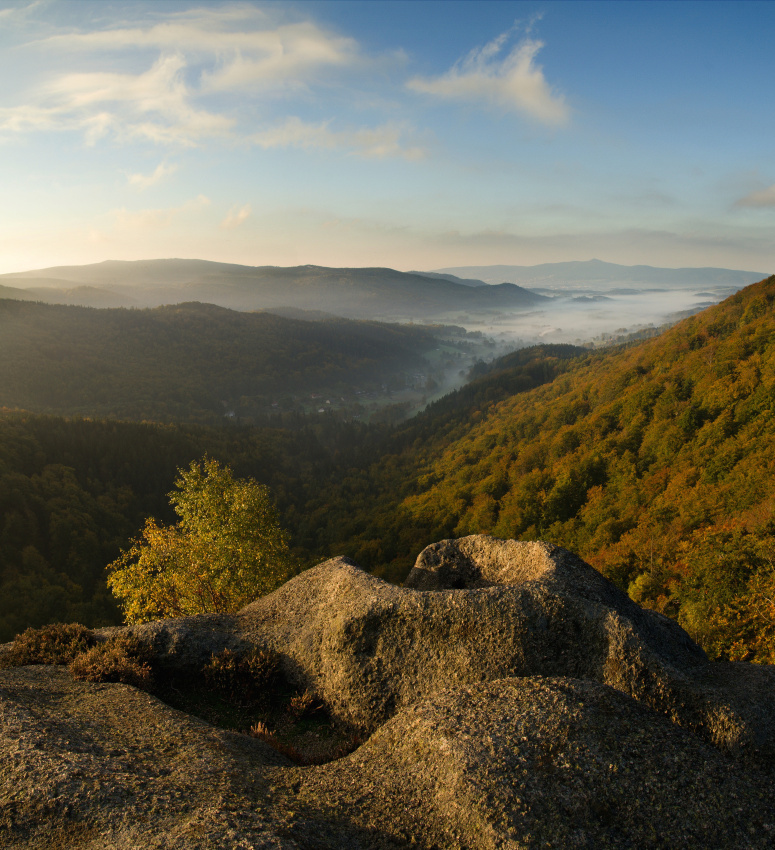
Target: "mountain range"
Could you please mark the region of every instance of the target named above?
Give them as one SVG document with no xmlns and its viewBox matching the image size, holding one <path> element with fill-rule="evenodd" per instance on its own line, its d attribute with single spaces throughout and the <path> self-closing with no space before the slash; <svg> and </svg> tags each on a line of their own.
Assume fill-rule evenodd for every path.
<svg viewBox="0 0 775 850">
<path fill-rule="evenodd" d="M 678 620 L 713 658 L 775 662 L 775 499 L 775 280 L 773 276 L 749 286 L 650 339 L 594 350 L 568 345 L 546 345 L 521 349 L 476 370 L 478 378 L 393 429 L 300 414 L 292 427 L 237 428 L 230 422 L 211 429 L 66 419 L 5 412 L 0 417 L 0 623 L 7 634 L 19 624 L 39 624 L 58 610 L 94 623 L 112 616 L 105 601 L 104 566 L 136 527 L 144 506 L 160 503 L 177 467 L 207 453 L 272 487 L 301 564 L 342 553 L 384 577 L 402 582 L 419 550 L 435 540 L 483 533 L 511 539 L 542 539 L 577 552 L 639 603 Z M 3 353 L 5 375 L 25 374 L 23 359 L 48 358 L 49 381 L 70 389 L 82 417 L 105 416 L 103 404 L 116 401 L 111 370 L 132 350 L 144 365 L 133 372 L 137 400 L 172 400 L 179 405 L 177 421 L 196 414 L 240 375 L 261 358 L 255 339 L 279 346 L 297 324 L 275 323 L 274 336 L 262 330 L 241 353 L 228 341 L 238 323 L 264 319 L 198 305 L 147 311 L 55 309 L 107 324 L 100 351 L 84 360 L 85 332 L 72 323 L 70 333 L 34 335 L 39 317 L 56 308 L 5 301 L 4 310 L 18 312 L 0 337 L 30 337 L 21 361 Z M 211 386 L 198 396 L 200 385 L 185 386 L 186 398 L 176 397 L 180 361 L 189 361 Z M 315 354 L 333 343 L 319 341 L 304 349 L 322 374 L 339 367 Z M 419 341 L 396 336 L 398 350 Z M 348 324 L 334 330 L 345 344 Z M 142 360 L 144 347 L 154 355 L 150 364 Z M 349 351 L 357 367 L 362 348 Z M 186 339 L 178 325 L 194 329 Z M 157 419 L 158 408 L 141 415 Z"/>
<path fill-rule="evenodd" d="M 201 301 L 236 310 L 313 310 L 346 317 L 398 321 L 454 321 L 462 315 L 483 316 L 551 307 L 551 294 L 599 295 L 653 289 L 709 291 L 717 299 L 767 276 L 763 273 L 715 268 L 670 269 L 647 266 L 625 266 L 596 260 L 523 266 L 504 265 L 457 267 L 436 270 L 403 272 L 388 268 L 332 268 L 310 265 L 294 267 L 251 266 L 186 259 L 164 259 L 139 261 L 110 261 L 82 266 L 64 266 L 0 275 L 0 298 L 101 307 L 151 307 L 184 302 Z"/>
<path fill-rule="evenodd" d="M 135 306 L 152 307 L 183 302 L 200 301 L 242 311 L 288 308 L 323 311 L 345 317 L 388 320 L 438 320 L 457 313 L 492 313 L 504 310 L 524 310 L 549 301 L 546 297 L 510 283 L 474 287 L 451 277 L 402 272 L 387 268 L 330 268 L 311 265 L 286 268 L 270 266 L 255 267 L 195 260 L 167 259 L 129 262 L 109 261 L 92 265 L 57 267 L 0 276 L 0 297 L 92 306 Z"/>
<path fill-rule="evenodd" d="M 766 273 L 718 268 L 663 268 L 644 265 L 625 266 L 593 259 L 588 261 L 577 261 L 541 264 L 532 266 L 500 265 L 451 267 L 434 270 L 438 274 L 478 279 L 488 284 L 508 282 L 541 290 L 595 289 L 606 290 L 622 287 L 714 288 L 723 287 L 737 289 L 766 277 Z"/>
</svg>

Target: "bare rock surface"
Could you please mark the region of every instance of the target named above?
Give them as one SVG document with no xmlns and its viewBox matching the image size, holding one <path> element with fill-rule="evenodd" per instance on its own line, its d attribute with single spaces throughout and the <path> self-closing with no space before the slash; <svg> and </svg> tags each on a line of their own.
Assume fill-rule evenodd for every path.
<svg viewBox="0 0 775 850">
<path fill-rule="evenodd" d="M 477 535 L 433 544 L 422 552 L 402 589 L 367 574 L 345 558 L 334 558 L 304 573 L 239 612 L 237 631 L 248 640 L 268 643 L 284 655 L 288 674 L 304 685 L 316 689 L 341 719 L 371 732 L 402 708 L 447 687 L 506 677 L 540 675 L 589 679 L 604 683 L 647 704 L 744 759 L 775 765 L 775 670 L 755 665 L 730 665 L 724 674 L 673 620 L 641 608 L 577 556 L 550 544 L 499 540 Z"/>
<path fill-rule="evenodd" d="M 648 708 L 606 686 L 594 682 L 563 678 L 530 677 L 498 680 L 442 693 L 404 709 L 349 758 L 309 771 L 290 771 L 284 784 L 296 783 L 296 805 L 332 817 L 347 810 L 355 824 L 389 832 L 396 841 L 428 847 L 524 848 L 627 847 L 637 848 L 766 847 L 775 842 L 775 812 L 765 778 L 730 766 L 728 757 Z"/>
<path fill-rule="evenodd" d="M 76 683 L 64 667 L 0 668 L 0 846 L 11 848 L 305 848 L 512 848 L 565 847 L 766 848 L 775 845 L 775 672 L 767 666 L 712 663 L 675 623 L 637 606 L 576 556 L 557 547 L 477 536 L 435 544 L 422 552 L 404 588 L 388 585 L 341 557 L 318 565 L 231 617 L 211 615 L 128 627 L 168 666 L 194 670 L 220 649 L 267 645 L 280 653 L 289 678 L 321 695 L 336 718 L 364 729 L 365 741 L 353 754 L 323 766 L 300 768 L 257 739 L 214 728 L 126 685 Z"/>
<path fill-rule="evenodd" d="M 289 763 L 267 745 L 246 736 L 219 730 L 174 710 L 145 693 L 126 685 L 75 682 L 64 667 L 40 666 L 0 670 L 0 847 L 13 848 L 182 848 L 241 847 L 271 850 L 296 847 L 292 841 L 279 839 L 262 812 L 262 802 L 269 796 L 260 772 L 268 765 Z"/>
</svg>

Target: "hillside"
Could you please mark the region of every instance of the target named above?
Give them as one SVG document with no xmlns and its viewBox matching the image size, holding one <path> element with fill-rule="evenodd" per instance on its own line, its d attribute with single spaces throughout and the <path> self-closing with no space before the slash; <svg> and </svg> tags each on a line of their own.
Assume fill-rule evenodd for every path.
<svg viewBox="0 0 775 850">
<path fill-rule="evenodd" d="M 123 306 L 150 306 L 193 301 L 206 302 L 236 310 L 267 310 L 290 307 L 307 310 L 320 310 L 349 318 L 393 320 L 437 320 L 458 313 L 488 314 L 500 310 L 523 310 L 549 301 L 546 297 L 512 284 L 489 287 L 473 287 L 444 276 L 432 277 L 385 268 L 329 268 L 311 265 L 285 268 L 272 266 L 254 267 L 194 260 L 167 259 L 129 262 L 110 261 L 86 266 L 56 267 L 42 270 L 0 275 L 0 285 L 28 291 L 30 297 L 53 303 L 76 303 L 88 306 L 105 306 L 108 299 L 125 299 Z"/>
<path fill-rule="evenodd" d="M 308 491 L 319 490 L 336 469 L 346 469 L 376 455 L 387 428 L 341 421 L 334 417 L 293 415 L 275 418 L 273 427 L 242 426 L 229 422 L 217 427 L 166 425 L 32 415 L 0 411 L 0 644 L 26 628 L 60 620 L 76 621 L 93 626 L 119 623 L 118 608 L 107 588 L 105 568 L 133 538 L 150 515 L 165 523 L 176 521 L 166 494 L 172 489 L 177 470 L 206 454 L 232 465 L 237 476 L 254 478 L 269 487 L 282 513 L 284 525 L 295 532 Z M 295 554 L 300 564 L 311 565 L 316 555 L 296 543 Z"/>
<path fill-rule="evenodd" d="M 141 420 L 214 422 L 226 416 L 252 418 L 288 407 L 345 408 L 352 414 L 361 409 L 366 390 L 403 389 L 415 373 L 429 373 L 431 366 L 426 356 L 432 354 L 439 368 L 443 368 L 437 350 L 445 330 L 333 319 L 314 323 L 263 313 L 241 313 L 210 305 L 193 303 L 147 310 L 106 309 L 100 310 L 6 300 L 0 302 L 0 407 L 20 408 L 36 412 Z M 461 332 L 443 345 L 459 370 L 467 361 L 469 345 Z"/>
<path fill-rule="evenodd" d="M 435 270 L 440 274 L 449 274 L 459 277 L 474 278 L 489 284 L 508 282 L 541 289 L 560 289 L 597 288 L 604 290 L 620 286 L 684 288 L 711 288 L 724 287 L 734 289 L 753 283 L 765 277 L 765 273 L 717 268 L 663 268 L 644 265 L 627 266 L 593 259 L 594 260 L 538 264 L 533 266 L 500 265 L 453 267 Z"/>
<path fill-rule="evenodd" d="M 299 557 L 308 564 L 326 555 L 345 554 L 383 577 L 403 581 L 417 552 L 431 541 L 474 533 L 490 533 L 503 538 L 542 539 L 576 551 L 640 603 L 677 619 L 712 656 L 770 662 L 775 656 L 775 591 L 773 499 L 775 468 L 775 280 L 772 276 L 652 339 L 595 352 L 566 345 L 523 349 L 480 369 L 477 379 L 392 431 L 299 417 L 287 428 L 200 431 L 8 417 L 0 489 L 8 513 L 0 542 L 5 561 L 3 585 L 29 595 L 29 606 L 41 618 L 48 602 L 37 589 L 50 564 L 58 564 L 48 583 L 78 605 L 80 580 L 68 564 L 80 563 L 82 533 L 63 546 L 72 528 L 92 528 L 88 557 L 91 599 L 105 593 L 100 568 L 139 526 L 143 510 L 161 516 L 175 468 L 206 452 L 273 487 Z M 78 520 L 58 520 L 63 505 L 77 506 Z"/>
<path fill-rule="evenodd" d="M 309 527 L 330 552 L 343 552 L 397 579 L 405 576 L 413 552 L 434 539 L 486 532 L 503 538 L 544 539 L 577 551 L 638 601 L 677 618 L 712 654 L 771 661 L 775 654 L 772 498 L 775 468 L 775 277 L 770 277 L 656 337 L 630 347 L 559 357 L 536 352 L 531 368 L 529 350 L 516 353 L 521 365 L 502 367 L 427 410 L 395 436 L 383 459 L 345 480 L 328 506 L 314 499 L 308 507 Z M 332 505 L 339 499 L 351 499 L 359 508 L 345 518 Z M 501 386 L 519 379 L 523 388 L 504 398 Z"/>
</svg>

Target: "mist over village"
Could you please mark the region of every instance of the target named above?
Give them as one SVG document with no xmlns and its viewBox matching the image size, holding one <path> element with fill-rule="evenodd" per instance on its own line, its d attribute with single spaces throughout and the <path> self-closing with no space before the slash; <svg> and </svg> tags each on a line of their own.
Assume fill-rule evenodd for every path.
<svg viewBox="0 0 775 850">
<path fill-rule="evenodd" d="M 775 3 L 622 0 L 0 0 L 0 714 L 0 846 L 15 850 L 442 848 L 772 848 L 775 838 L 775 104 L 766 62 L 775 29 Z"/>
</svg>

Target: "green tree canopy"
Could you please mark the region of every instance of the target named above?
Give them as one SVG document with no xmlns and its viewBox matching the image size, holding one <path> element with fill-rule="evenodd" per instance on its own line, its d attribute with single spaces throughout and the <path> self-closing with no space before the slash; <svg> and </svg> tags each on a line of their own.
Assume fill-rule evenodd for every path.
<svg viewBox="0 0 775 850">
<path fill-rule="evenodd" d="M 222 466 L 215 460 L 206 457 L 199 461 L 192 461 L 188 469 L 180 469 L 175 491 L 169 494 L 170 502 L 181 520 L 175 525 L 164 527 L 149 517 L 140 537 L 109 566 L 108 584 L 122 608 L 127 622 L 140 622 L 167 617 L 186 616 L 208 612 L 231 613 L 278 586 L 289 574 L 291 562 L 286 535 L 282 529 L 268 489 L 254 480 L 234 478 L 230 466 Z"/>
</svg>

